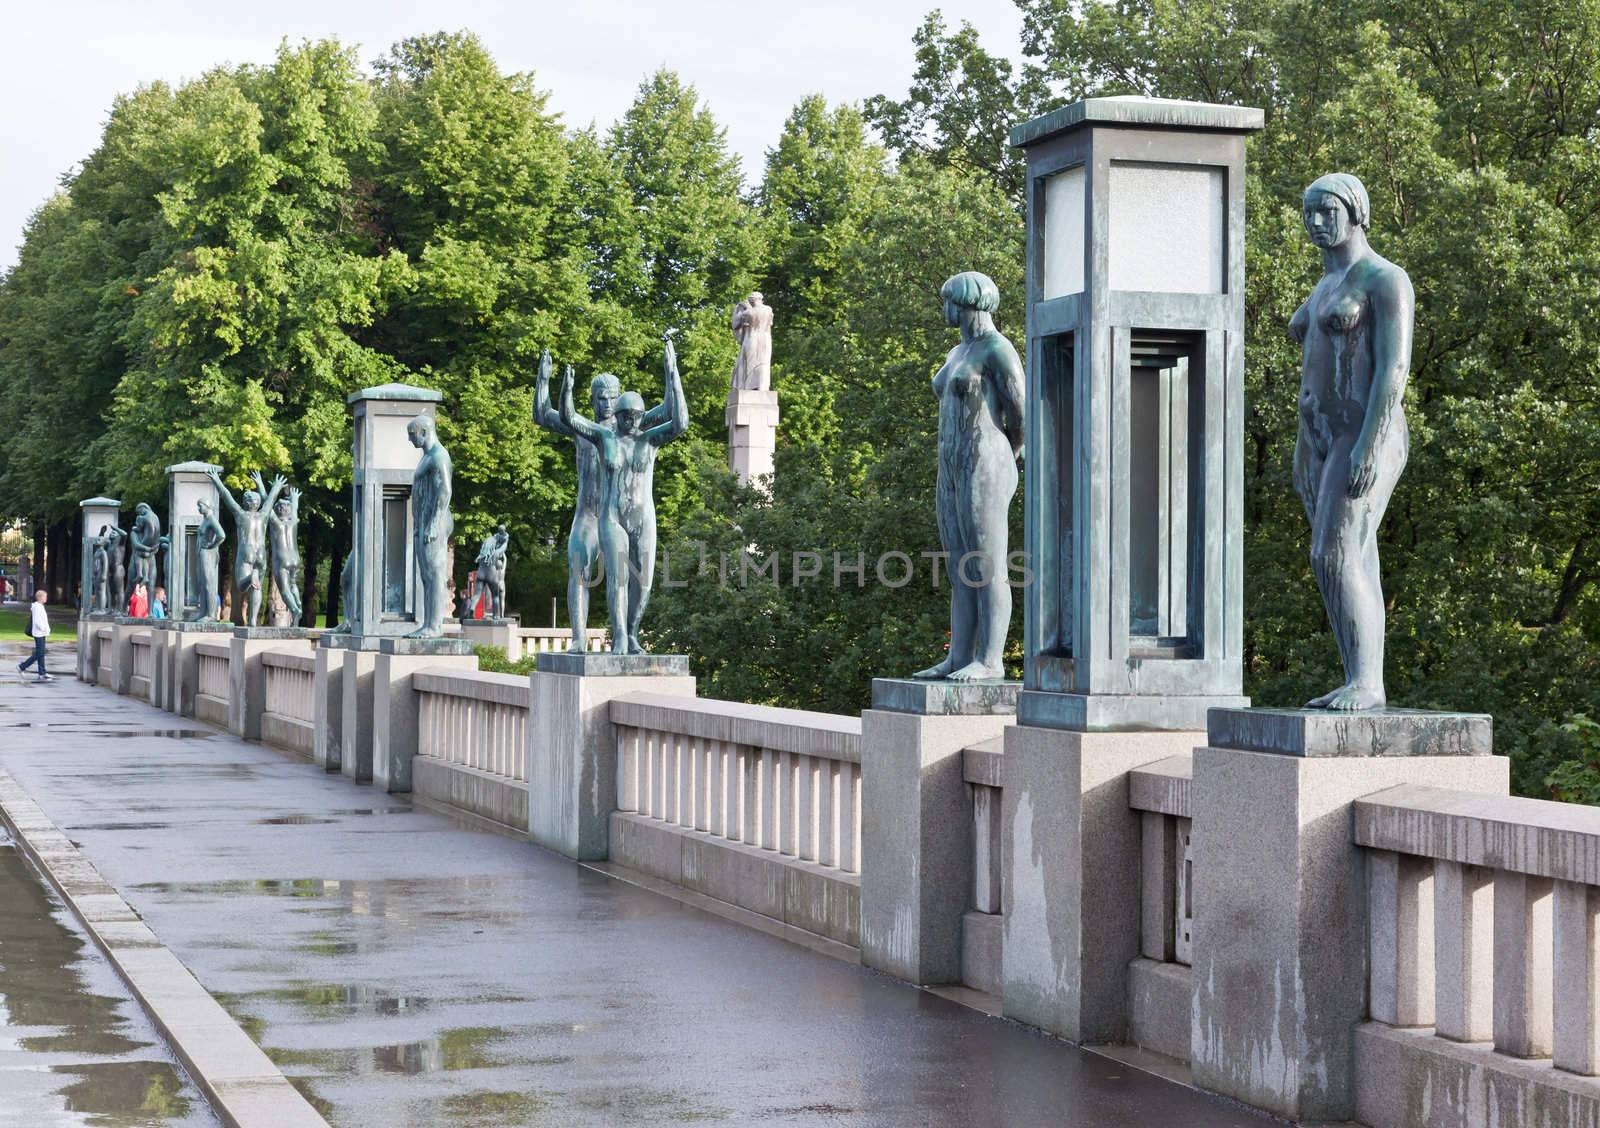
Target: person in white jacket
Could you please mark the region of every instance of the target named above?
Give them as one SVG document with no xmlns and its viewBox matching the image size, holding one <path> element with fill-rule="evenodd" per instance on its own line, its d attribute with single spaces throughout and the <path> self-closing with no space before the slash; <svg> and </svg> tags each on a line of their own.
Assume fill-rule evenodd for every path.
<svg viewBox="0 0 1600 1128">
<path fill-rule="evenodd" d="M 35 593 L 35 599 L 30 608 L 29 633 L 34 641 L 34 652 L 31 657 L 18 665 L 19 674 L 25 672 L 29 666 L 36 666 L 38 681 L 53 681 L 53 677 L 46 672 L 45 657 L 46 642 L 50 632 L 50 626 L 45 604 L 47 597 L 46 591 L 40 590 Z"/>
</svg>

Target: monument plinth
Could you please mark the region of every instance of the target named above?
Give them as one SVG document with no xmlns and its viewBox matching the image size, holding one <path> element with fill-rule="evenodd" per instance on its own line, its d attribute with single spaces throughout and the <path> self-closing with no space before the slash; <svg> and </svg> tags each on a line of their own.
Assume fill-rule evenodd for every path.
<svg viewBox="0 0 1600 1128">
<path fill-rule="evenodd" d="M 536 670 L 541 673 L 559 674 L 586 677 L 685 677 L 689 675 L 688 655 L 620 654 L 605 652 L 547 652 L 536 655 Z"/>
<path fill-rule="evenodd" d="M 221 472 L 222 467 L 205 462 L 192 461 L 168 466 L 168 544 L 165 568 L 169 618 L 181 621 L 207 620 L 216 617 L 216 607 L 200 607 L 200 593 L 207 585 L 203 576 L 199 531 L 204 518 L 201 512 L 202 502 L 209 514 L 216 515 L 220 502 L 218 492 L 209 475 Z"/>
<path fill-rule="evenodd" d="M 420 625 L 422 610 L 415 557 L 412 503 L 413 477 L 423 453 L 408 437 L 407 426 L 419 416 L 433 419 L 443 395 L 435 390 L 399 384 L 389 384 L 358 390 L 347 397 L 354 424 L 352 510 L 354 561 L 351 606 L 345 609 L 351 635 L 362 636 L 397 636 L 410 633 Z"/>
<path fill-rule="evenodd" d="M 873 709 L 924 716 L 1015 716 L 1021 682 L 996 679 L 971 681 L 926 680 L 909 678 L 873 678 L 871 688 Z"/>
</svg>

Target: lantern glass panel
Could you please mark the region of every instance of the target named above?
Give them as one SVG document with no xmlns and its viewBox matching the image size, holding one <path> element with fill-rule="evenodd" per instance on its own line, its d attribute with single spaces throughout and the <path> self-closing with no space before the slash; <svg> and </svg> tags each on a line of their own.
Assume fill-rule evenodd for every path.
<svg viewBox="0 0 1600 1128">
<path fill-rule="evenodd" d="M 1085 289 L 1084 274 L 1086 217 L 1085 212 L 1085 166 L 1079 165 L 1044 179 L 1044 231 L 1042 299 L 1047 300 L 1081 292 Z"/>
<path fill-rule="evenodd" d="M 1224 169 L 1206 166 L 1125 162 L 1112 162 L 1109 173 L 1109 285 L 1112 290 L 1187 293 L 1222 293 L 1225 287 Z"/>
</svg>

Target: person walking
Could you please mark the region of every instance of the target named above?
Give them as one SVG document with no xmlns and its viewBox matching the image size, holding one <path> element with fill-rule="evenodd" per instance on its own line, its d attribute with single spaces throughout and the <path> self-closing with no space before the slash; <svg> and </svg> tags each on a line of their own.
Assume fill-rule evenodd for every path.
<svg viewBox="0 0 1600 1128">
<path fill-rule="evenodd" d="M 41 589 L 35 593 L 35 600 L 30 608 L 30 617 L 27 632 L 34 642 L 34 652 L 32 656 L 18 665 L 19 675 L 25 672 L 30 665 L 36 667 L 37 680 L 42 682 L 56 680 L 46 671 L 45 662 L 46 641 L 50 633 L 50 626 L 45 607 L 47 592 Z"/>
<path fill-rule="evenodd" d="M 166 600 L 166 592 L 164 587 L 158 585 L 154 590 L 154 596 L 150 604 L 149 617 L 158 620 L 166 618 L 165 604 Z"/>
</svg>

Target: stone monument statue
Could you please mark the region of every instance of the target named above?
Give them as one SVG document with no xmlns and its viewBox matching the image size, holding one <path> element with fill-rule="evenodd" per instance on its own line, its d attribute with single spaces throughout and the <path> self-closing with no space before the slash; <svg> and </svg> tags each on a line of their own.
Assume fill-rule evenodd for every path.
<svg viewBox="0 0 1600 1128">
<path fill-rule="evenodd" d="M 407 425 L 407 434 L 412 444 L 423 452 L 414 472 L 411 499 L 413 518 L 413 539 L 418 578 L 418 628 L 407 637 L 431 638 L 440 636 L 449 604 L 448 591 L 447 554 L 454 523 L 450 508 L 452 492 L 452 464 L 447 449 L 438 441 L 434 419 L 420 414 Z"/>
<path fill-rule="evenodd" d="M 500 525 L 494 534 L 483 541 L 476 559 L 476 579 L 490 594 L 489 618 L 497 620 L 505 619 L 505 581 L 509 535 L 506 525 Z"/>
<path fill-rule="evenodd" d="M 549 350 L 544 351 L 540 361 L 533 412 L 535 422 L 547 429 L 574 439 L 577 462 L 577 482 L 575 512 L 568 540 L 568 609 L 572 632 L 571 653 L 585 653 L 589 603 L 589 578 L 601 556 L 599 535 L 601 502 L 601 474 L 596 446 L 580 438 L 561 419 L 559 411 L 550 403 L 549 382 L 553 365 Z M 600 373 L 590 384 L 590 404 L 596 426 L 613 427 L 615 408 L 623 393 L 619 379 L 610 373 Z M 640 425 L 646 429 L 659 425 L 670 416 L 665 401 L 646 413 Z M 569 365 L 566 377 L 573 376 Z"/>
<path fill-rule="evenodd" d="M 152 593 L 158 582 L 157 552 L 168 544 L 167 539 L 161 535 L 161 526 L 159 518 L 147 503 L 139 503 L 136 508 L 135 520 L 130 537 L 132 553 L 132 565 L 129 575 L 129 583 L 134 586 L 143 582 Z"/>
<path fill-rule="evenodd" d="M 1414 294 L 1407 272 L 1374 252 L 1366 239 L 1372 211 L 1366 189 L 1354 175 L 1336 172 L 1314 181 L 1303 194 L 1303 223 L 1312 242 L 1321 250 L 1324 272 L 1312 294 L 1290 319 L 1289 332 L 1302 347 L 1302 377 L 1293 480 L 1312 526 L 1311 561 L 1344 666 L 1345 684 L 1307 703 L 1307 707 L 1347 711 L 1381 709 L 1386 703 L 1383 676 L 1385 615 L 1376 535 L 1408 455 L 1408 429 L 1402 405 L 1413 340 Z"/>
<path fill-rule="evenodd" d="M 272 508 L 267 519 L 270 552 L 271 574 L 274 586 L 288 611 L 290 624 L 298 624 L 302 614 L 302 560 L 297 543 L 299 490 L 290 486 Z M 255 472 L 253 476 L 258 492 L 266 493 L 260 472 Z"/>
<path fill-rule="evenodd" d="M 208 475 L 218 490 L 220 497 L 235 519 L 237 542 L 235 553 L 235 589 L 246 605 L 245 626 L 259 626 L 264 583 L 267 573 L 267 518 L 287 480 L 281 475 L 276 475 L 264 501 L 261 493 L 256 490 L 245 490 L 242 506 L 225 485 L 219 473 L 213 470 Z"/>
<path fill-rule="evenodd" d="M 639 638 L 639 628 L 653 582 L 656 530 L 653 494 L 653 471 L 658 448 L 687 431 L 687 407 L 670 339 L 665 344 L 666 421 L 650 426 L 643 425 L 646 414 L 642 397 L 630 391 L 616 399 L 614 426 L 608 426 L 575 414 L 572 397 L 573 375 L 569 367 L 564 379 L 559 412 L 562 423 L 597 450 L 600 475 L 599 541 L 606 571 L 611 630 L 610 650 L 618 654 L 644 654 Z"/>
<path fill-rule="evenodd" d="M 128 535 L 117 526 L 107 526 L 105 534 L 107 543 L 109 602 L 104 609 L 116 614 L 125 614 L 127 609 L 127 575 L 124 544 Z"/>
<path fill-rule="evenodd" d="M 109 535 L 109 526 L 102 526 L 99 534 L 91 538 L 90 546 L 91 556 L 91 576 L 92 590 L 90 596 L 90 612 L 106 612 L 110 607 L 110 597 L 109 578 L 110 572 Z"/>
<path fill-rule="evenodd" d="M 1009 534 L 1008 511 L 1018 483 L 1017 463 L 1023 444 L 1023 368 L 1012 343 L 994 327 L 992 316 L 1000 301 L 994 281 L 980 272 L 963 272 L 947 279 L 940 292 L 947 324 L 959 329 L 961 339 L 932 379 L 933 391 L 939 402 L 938 463 L 935 505 L 941 544 L 947 555 L 952 600 L 949 651 L 943 662 L 912 675 L 917 678 L 962 681 L 1002 679 L 1002 659 L 1012 611 L 1012 596 L 1006 572 Z"/>
<path fill-rule="evenodd" d="M 203 499 L 195 503 L 201 520 L 195 531 L 197 563 L 196 588 L 197 620 L 213 620 L 218 616 L 220 595 L 219 574 L 220 547 L 227 537 L 213 506 Z"/>
<path fill-rule="evenodd" d="M 752 292 L 748 297 L 733 307 L 731 322 L 732 331 L 741 348 L 732 374 L 731 385 L 732 390 L 770 391 L 771 336 L 773 317 L 773 310 L 764 303 L 762 293 Z"/>
</svg>

